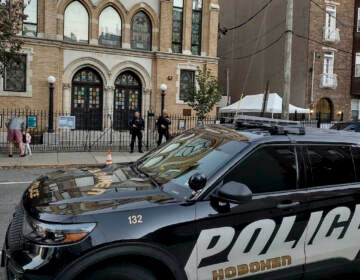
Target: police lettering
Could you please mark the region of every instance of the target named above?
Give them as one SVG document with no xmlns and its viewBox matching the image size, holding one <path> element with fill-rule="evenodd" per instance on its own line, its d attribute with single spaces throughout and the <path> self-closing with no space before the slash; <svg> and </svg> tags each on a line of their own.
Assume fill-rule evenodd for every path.
<svg viewBox="0 0 360 280">
<path fill-rule="evenodd" d="M 214 279 L 224 280 L 243 277 L 267 272 L 305 264 L 317 262 L 332 258 L 341 258 L 351 261 L 355 259 L 360 250 L 360 205 L 356 205 L 353 216 L 349 207 L 338 207 L 333 209 L 326 214 L 322 211 L 312 212 L 305 228 L 297 237 L 289 238 L 291 232 L 296 221 L 296 216 L 284 217 L 277 230 L 275 220 L 269 219 L 259 220 L 247 225 L 234 241 L 236 234 L 234 227 L 225 227 L 202 230 L 186 265 L 185 270 L 190 280 Z M 225 262 L 217 263 L 215 258 L 211 265 L 201 266 L 202 261 L 217 255 L 226 250 L 230 251 Z"/>
</svg>

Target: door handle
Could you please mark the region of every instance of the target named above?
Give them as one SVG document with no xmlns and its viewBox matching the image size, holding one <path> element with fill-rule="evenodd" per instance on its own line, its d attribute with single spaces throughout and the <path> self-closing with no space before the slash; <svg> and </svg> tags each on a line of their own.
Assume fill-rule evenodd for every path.
<svg viewBox="0 0 360 280">
<path fill-rule="evenodd" d="M 277 206 L 277 208 L 282 209 L 292 208 L 296 206 L 300 205 L 300 202 L 296 201 L 296 202 L 283 203 L 279 203 Z"/>
</svg>

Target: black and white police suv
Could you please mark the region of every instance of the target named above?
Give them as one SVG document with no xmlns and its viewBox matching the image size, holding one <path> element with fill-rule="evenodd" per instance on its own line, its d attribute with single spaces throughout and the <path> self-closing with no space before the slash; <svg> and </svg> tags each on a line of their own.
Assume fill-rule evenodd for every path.
<svg viewBox="0 0 360 280">
<path fill-rule="evenodd" d="M 7 279 L 39 279 L 43 280 L 96 279 L 144 280 L 164 279 L 215 280 L 240 279 L 326 279 L 347 273 L 357 273 L 360 267 L 360 139 L 357 134 L 331 130 L 305 129 L 296 123 L 283 123 L 270 120 L 240 118 L 237 122 L 237 129 L 216 125 L 190 130 L 134 163 L 94 168 L 71 168 L 57 171 L 38 178 L 25 192 L 8 229 L 2 255 L 2 264 L 6 269 Z"/>
</svg>

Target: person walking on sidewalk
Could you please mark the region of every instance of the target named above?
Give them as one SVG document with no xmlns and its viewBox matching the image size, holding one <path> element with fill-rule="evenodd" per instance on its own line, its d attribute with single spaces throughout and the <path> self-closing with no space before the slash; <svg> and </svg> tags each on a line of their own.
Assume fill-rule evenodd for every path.
<svg viewBox="0 0 360 280">
<path fill-rule="evenodd" d="M 158 118 L 157 122 L 157 126 L 159 137 L 157 142 L 158 146 L 162 143 L 162 140 L 165 135 L 166 142 L 167 141 L 168 141 L 170 136 L 169 135 L 169 127 L 171 124 L 171 123 L 168 112 L 166 109 L 164 109 L 161 116 Z"/>
<path fill-rule="evenodd" d="M 25 155 L 23 145 L 23 141 L 22 132 L 23 132 L 25 128 L 25 124 L 23 120 L 19 117 L 15 116 L 9 120 L 5 123 L 6 127 L 8 130 L 8 137 L 9 153 L 9 157 L 13 157 L 13 147 L 14 143 L 18 143 L 20 151 L 20 157 L 25 157 Z"/>
<path fill-rule="evenodd" d="M 145 123 L 141 116 L 139 112 L 135 112 L 134 117 L 130 122 L 130 128 L 131 140 L 130 147 L 131 151 L 129 152 L 133 153 L 134 151 L 134 146 L 136 138 L 138 139 L 138 149 L 139 153 L 143 153 L 142 149 L 142 145 L 143 131 L 145 127 Z"/>
<path fill-rule="evenodd" d="M 24 148 L 24 152 L 25 154 L 29 154 L 31 157 L 32 153 L 30 146 L 31 140 L 31 135 L 28 129 L 27 129 L 25 134 L 23 136 Z"/>
</svg>

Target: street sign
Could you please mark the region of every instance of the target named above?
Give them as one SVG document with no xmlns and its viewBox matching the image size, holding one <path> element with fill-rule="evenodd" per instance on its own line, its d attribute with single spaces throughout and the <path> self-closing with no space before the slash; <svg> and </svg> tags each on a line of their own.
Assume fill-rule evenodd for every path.
<svg viewBox="0 0 360 280">
<path fill-rule="evenodd" d="M 186 120 L 184 119 L 180 119 L 178 125 L 178 130 L 185 130 L 186 126 Z"/>
<path fill-rule="evenodd" d="M 27 126 L 29 129 L 33 129 L 37 128 L 37 116 L 33 115 L 29 115 L 31 116 L 27 116 Z"/>
<path fill-rule="evenodd" d="M 58 125 L 59 129 L 75 129 L 75 116 L 59 116 L 58 121 Z"/>
</svg>

